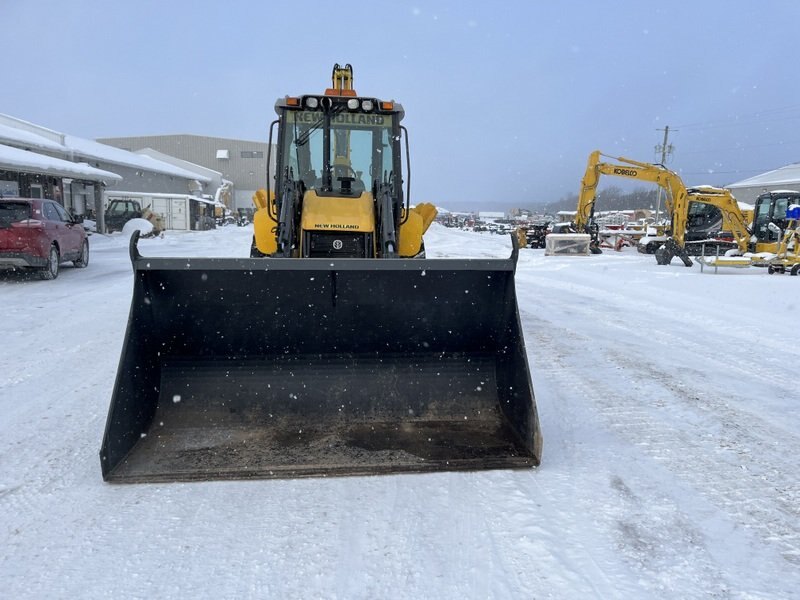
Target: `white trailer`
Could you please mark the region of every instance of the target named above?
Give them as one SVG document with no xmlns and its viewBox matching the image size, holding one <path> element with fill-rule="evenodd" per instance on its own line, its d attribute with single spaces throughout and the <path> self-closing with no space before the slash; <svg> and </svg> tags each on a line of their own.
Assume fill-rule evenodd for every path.
<svg viewBox="0 0 800 600">
<path fill-rule="evenodd" d="M 129 200 L 138 202 L 142 209 L 149 209 L 156 214 L 167 230 L 192 230 L 192 215 L 200 212 L 192 209 L 192 203 L 209 204 L 213 206 L 214 202 L 200 197 L 182 194 L 161 194 L 129 192 L 109 190 L 104 193 L 104 210 L 112 200 Z"/>
</svg>

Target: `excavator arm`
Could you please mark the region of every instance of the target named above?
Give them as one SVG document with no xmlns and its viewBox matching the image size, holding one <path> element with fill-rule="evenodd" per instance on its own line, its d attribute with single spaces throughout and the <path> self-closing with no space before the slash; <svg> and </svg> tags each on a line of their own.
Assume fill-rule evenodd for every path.
<svg viewBox="0 0 800 600">
<path fill-rule="evenodd" d="M 578 231 L 585 231 L 593 219 L 597 188 L 601 175 L 617 176 L 626 178 L 655 183 L 664 189 L 667 194 L 667 210 L 672 212 L 674 202 L 682 195 L 686 195 L 686 189 L 678 175 L 660 165 L 645 163 L 622 157 L 613 157 L 602 153 L 598 150 L 590 154 L 585 174 L 582 181 L 574 225 Z M 602 161 L 603 156 L 616 162 Z"/>
<path fill-rule="evenodd" d="M 746 251 L 750 235 L 746 220 L 730 190 L 710 187 L 687 189 L 679 175 L 661 165 L 646 163 L 623 157 L 613 157 L 596 150 L 590 154 L 586 170 L 582 180 L 574 224 L 576 231 L 591 232 L 594 219 L 594 208 L 598 183 L 602 174 L 655 183 L 666 191 L 666 208 L 671 217 L 671 236 L 656 258 L 660 264 L 669 264 L 674 256 L 679 256 L 687 267 L 692 264 L 685 250 L 685 240 L 690 204 L 696 202 L 713 205 L 722 211 L 724 228 L 731 230 L 740 251 Z M 604 162 L 603 158 L 611 159 Z"/>
<path fill-rule="evenodd" d="M 706 186 L 689 189 L 673 210 L 672 225 L 672 236 L 680 246 L 684 246 L 689 214 L 689 205 L 695 202 L 710 205 L 719 209 L 722 215 L 723 230 L 730 231 L 732 235 L 740 253 L 747 252 L 751 234 L 747 219 L 739 207 L 738 202 L 728 189 Z"/>
</svg>

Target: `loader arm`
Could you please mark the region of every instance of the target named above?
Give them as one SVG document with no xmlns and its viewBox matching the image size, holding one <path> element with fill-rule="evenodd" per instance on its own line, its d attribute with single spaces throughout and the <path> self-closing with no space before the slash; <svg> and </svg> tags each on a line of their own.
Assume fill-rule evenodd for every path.
<svg viewBox="0 0 800 600">
<path fill-rule="evenodd" d="M 297 244 L 296 233 L 296 226 L 297 216 L 300 206 L 302 196 L 301 187 L 292 177 L 291 170 L 286 168 L 285 181 L 278 207 L 278 211 L 279 219 L 277 229 L 277 244 L 279 256 L 290 257 Z"/>
<path fill-rule="evenodd" d="M 377 186 L 376 200 L 377 220 L 379 224 L 380 237 L 379 241 L 382 255 L 388 258 L 392 258 L 397 256 L 398 243 L 395 222 L 395 215 L 393 198 L 394 196 L 392 183 L 386 182 Z"/>
</svg>

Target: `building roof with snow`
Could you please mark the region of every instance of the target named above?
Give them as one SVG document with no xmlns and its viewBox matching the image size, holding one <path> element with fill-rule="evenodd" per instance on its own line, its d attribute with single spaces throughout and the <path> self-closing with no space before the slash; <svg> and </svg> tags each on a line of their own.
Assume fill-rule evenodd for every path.
<svg viewBox="0 0 800 600">
<path fill-rule="evenodd" d="M 763 191 L 774 191 L 781 188 L 786 189 L 800 190 L 800 163 L 794 163 L 724 186 L 733 192 L 737 200 L 752 203 Z"/>
<path fill-rule="evenodd" d="M 55 177 L 64 177 L 99 182 L 109 182 L 123 180 L 120 176 L 114 173 L 93 167 L 86 163 L 77 163 L 29 151 L 0 144 L 0 169 L 25 172 L 46 173 Z"/>
<path fill-rule="evenodd" d="M 763 186 L 772 186 L 781 185 L 796 186 L 800 185 L 800 163 L 793 163 L 765 173 L 724 186 L 730 189 Z"/>
<path fill-rule="evenodd" d="M 183 168 L 192 172 L 205 175 L 211 179 L 223 180 L 223 175 L 220 171 L 214 170 L 192 162 L 171 156 L 149 147 L 133 151 L 134 154 L 143 155 Z"/>
<path fill-rule="evenodd" d="M 143 154 L 138 154 L 90 140 L 70 135 L 65 135 L 65 144 L 78 156 L 102 161 L 107 163 L 118 164 L 129 167 L 180 177 L 186 179 L 194 179 L 204 183 L 211 183 L 211 178 L 201 173 L 188 170 Z"/>
<path fill-rule="evenodd" d="M 41 126 L 21 119 L 0 113 L 0 143 L 13 146 L 22 146 L 33 149 L 42 150 L 49 150 L 57 152 L 64 152 L 68 151 L 64 144 L 64 137 L 62 133 Z"/>
<path fill-rule="evenodd" d="M 205 183 L 211 183 L 211 178 L 202 173 L 183 168 L 148 156 L 130 152 L 91 140 L 59 132 L 4 114 L 0 114 L 0 143 L 10 146 L 41 152 L 57 153 L 67 162 L 71 159 L 80 158 L 112 164 L 199 181 Z"/>
</svg>

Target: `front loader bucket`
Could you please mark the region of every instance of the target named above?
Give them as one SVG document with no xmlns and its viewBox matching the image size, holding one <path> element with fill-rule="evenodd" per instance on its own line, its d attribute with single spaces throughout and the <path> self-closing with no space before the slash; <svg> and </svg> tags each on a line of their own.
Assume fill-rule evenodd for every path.
<svg viewBox="0 0 800 600">
<path fill-rule="evenodd" d="M 114 483 L 285 477 L 521 467 L 538 465 L 541 453 L 541 435 L 519 320 L 514 284 L 515 249 L 511 259 L 236 259 L 140 257 L 134 236 L 131 241 L 134 282 L 132 305 L 101 451 L 103 478 Z"/>
</svg>

